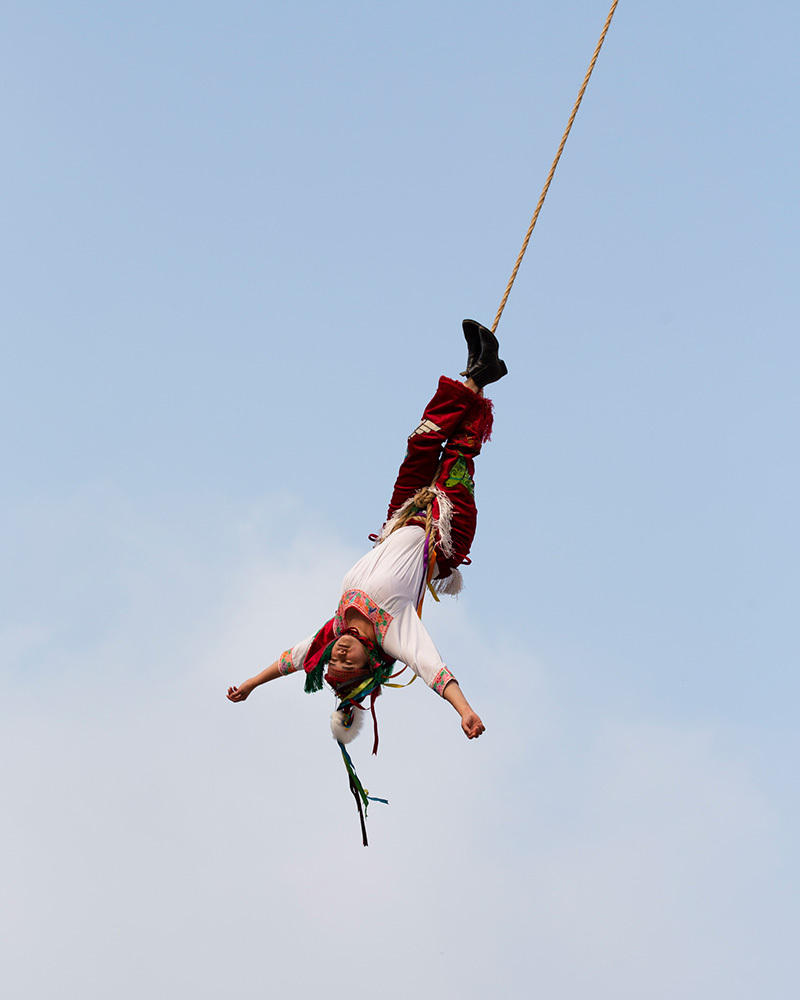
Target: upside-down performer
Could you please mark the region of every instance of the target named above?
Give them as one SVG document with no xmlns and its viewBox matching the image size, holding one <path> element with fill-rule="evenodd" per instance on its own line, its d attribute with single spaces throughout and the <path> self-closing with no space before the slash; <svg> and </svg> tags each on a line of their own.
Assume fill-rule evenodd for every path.
<svg viewBox="0 0 800 1000">
<path fill-rule="evenodd" d="M 474 460 L 492 432 L 492 403 L 484 397 L 483 388 L 508 374 L 505 363 L 498 357 L 498 343 L 492 332 L 471 319 L 462 322 L 469 352 L 463 383 L 443 376 L 416 429 L 409 437 L 407 451 L 396 480 L 386 520 L 374 548 L 356 563 L 343 579 L 342 596 L 335 614 L 317 633 L 294 646 L 261 673 L 227 690 L 231 702 L 244 701 L 256 687 L 285 675 L 304 671 L 306 693 L 321 690 L 325 679 L 340 701 L 331 718 L 331 728 L 342 752 L 361 821 L 363 841 L 367 845 L 364 815 L 369 797 L 360 784 L 345 746 L 359 733 L 364 711 L 370 708 L 375 728 L 373 753 L 377 752 L 378 741 L 374 702 L 394 673 L 396 661 L 406 665 L 457 711 L 463 731 L 470 740 L 481 736 L 485 727 L 442 658 L 417 613 L 427 584 L 440 593 L 455 594 L 462 588 L 458 566 L 467 559 L 476 529 L 477 513 L 474 498 Z"/>
</svg>

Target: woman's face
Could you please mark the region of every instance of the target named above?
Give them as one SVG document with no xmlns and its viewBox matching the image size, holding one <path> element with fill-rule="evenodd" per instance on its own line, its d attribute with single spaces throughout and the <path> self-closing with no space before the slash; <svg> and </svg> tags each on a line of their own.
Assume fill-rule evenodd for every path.
<svg viewBox="0 0 800 1000">
<path fill-rule="evenodd" d="M 354 672 L 362 670 L 368 663 L 367 653 L 362 643 L 352 636 L 344 635 L 333 644 L 330 663 L 341 670 Z"/>
</svg>

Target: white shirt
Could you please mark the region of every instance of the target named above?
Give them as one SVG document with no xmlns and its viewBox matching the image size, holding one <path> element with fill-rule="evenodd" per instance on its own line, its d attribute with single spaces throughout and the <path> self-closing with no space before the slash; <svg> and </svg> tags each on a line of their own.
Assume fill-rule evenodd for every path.
<svg viewBox="0 0 800 1000">
<path fill-rule="evenodd" d="M 424 557 L 425 533 L 423 527 L 411 525 L 396 529 L 386 540 L 363 556 L 345 575 L 342 585 L 343 596 L 335 617 L 342 629 L 347 608 L 355 607 L 372 621 L 382 648 L 389 656 L 407 665 L 441 696 L 448 681 L 453 679 L 432 639 L 417 614 L 416 609 L 425 584 L 425 564 Z M 280 658 L 286 672 L 301 669 L 313 636 L 295 646 Z"/>
</svg>

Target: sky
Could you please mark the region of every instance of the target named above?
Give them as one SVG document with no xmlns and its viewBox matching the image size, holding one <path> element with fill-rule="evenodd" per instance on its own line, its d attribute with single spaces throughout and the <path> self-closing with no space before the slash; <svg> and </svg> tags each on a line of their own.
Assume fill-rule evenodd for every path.
<svg viewBox="0 0 800 1000">
<path fill-rule="evenodd" d="M 4 4 L 0 37 L 0 213 L 1 596 L 0 989 L 15 1000 L 313 997 L 484 997 L 615 1000 L 794 1000 L 798 992 L 798 546 L 798 131 L 797 6 L 786 1 L 620 4 L 497 332 L 510 375 L 492 389 L 496 429 L 476 468 L 479 528 L 461 597 L 425 606 L 426 625 L 487 729 L 468 743 L 451 708 L 420 684 L 380 698 L 381 754 L 358 740 L 351 751 L 374 802 L 366 851 L 328 721 L 332 697 L 307 697 L 291 676 L 232 706 L 223 695 L 331 616 L 343 576 L 380 526 L 404 444 L 440 374 L 456 376 L 464 364 L 463 317 L 491 324 L 607 13 L 596 0 L 402 3 L 36 1 Z"/>
</svg>

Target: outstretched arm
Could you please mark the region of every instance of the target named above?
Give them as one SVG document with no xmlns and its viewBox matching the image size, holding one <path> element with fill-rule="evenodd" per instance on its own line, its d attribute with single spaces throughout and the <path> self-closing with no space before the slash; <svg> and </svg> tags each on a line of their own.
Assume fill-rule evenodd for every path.
<svg viewBox="0 0 800 1000">
<path fill-rule="evenodd" d="M 451 704 L 460 716 L 462 728 L 469 739 L 474 739 L 484 732 L 484 724 L 468 703 L 455 679 L 445 665 L 439 652 L 413 606 L 409 604 L 395 616 L 388 629 L 382 644 L 385 651 L 399 662 L 407 664 L 433 690 Z"/>
<path fill-rule="evenodd" d="M 471 707 L 463 694 L 457 681 L 453 679 L 446 684 L 442 697 L 451 704 L 460 716 L 462 729 L 469 739 L 477 738 L 484 732 L 485 728 L 480 718 Z"/>
<path fill-rule="evenodd" d="M 236 702 L 244 701 L 256 687 L 273 680 L 282 675 L 280 671 L 280 659 L 272 664 L 257 675 L 249 679 L 244 681 L 238 686 L 233 686 L 228 688 L 227 697 L 229 701 Z"/>
</svg>

